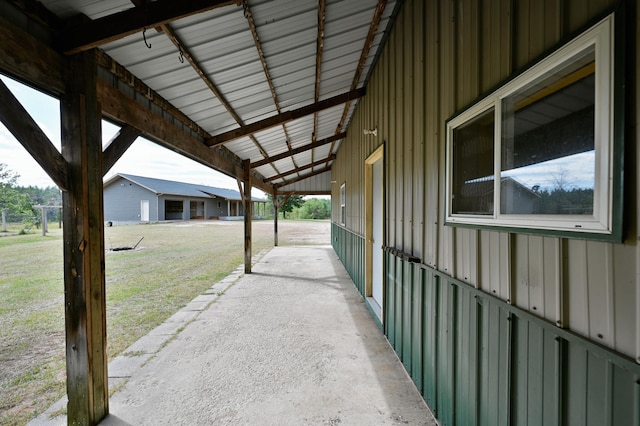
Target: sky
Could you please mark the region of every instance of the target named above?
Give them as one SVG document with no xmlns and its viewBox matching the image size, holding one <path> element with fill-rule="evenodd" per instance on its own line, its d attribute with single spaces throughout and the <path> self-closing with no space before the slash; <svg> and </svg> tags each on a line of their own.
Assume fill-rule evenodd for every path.
<svg viewBox="0 0 640 426">
<path fill-rule="evenodd" d="M 550 191 L 556 188 L 561 180 L 564 188 L 568 190 L 575 189 L 593 189 L 595 176 L 595 151 L 589 151 L 539 163 L 504 172 L 503 171 L 502 176 L 510 176 L 529 188 L 531 188 L 535 185 L 539 185 L 541 190 L 546 190 Z"/>
<path fill-rule="evenodd" d="M 237 180 L 223 174 L 142 138 L 138 138 L 105 176 L 107 179 L 117 173 L 122 173 L 205 185 L 215 187 L 238 190 Z M 0 75 L 0 79 L 4 82 L 29 113 L 59 151 L 60 149 L 60 116 L 58 100 L 4 76 Z M 53 182 L 39 165 L 5 127 L 0 122 L 0 163 L 6 164 L 9 170 L 19 175 L 17 185 L 22 186 L 33 186 L 42 187 L 55 186 Z M 111 123 L 102 121 L 103 145 L 107 143 L 120 129 Z M 253 196 L 265 197 L 264 193 L 254 188 Z"/>
</svg>

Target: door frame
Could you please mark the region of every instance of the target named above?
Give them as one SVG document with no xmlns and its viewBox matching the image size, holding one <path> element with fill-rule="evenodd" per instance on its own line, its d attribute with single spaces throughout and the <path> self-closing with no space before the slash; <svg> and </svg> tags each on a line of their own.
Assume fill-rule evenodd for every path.
<svg viewBox="0 0 640 426">
<path fill-rule="evenodd" d="M 140 217 L 140 221 L 143 222 L 150 222 L 150 201 L 148 200 L 141 200 L 140 203 L 140 210 L 141 212 Z M 146 210 L 147 216 L 145 220 L 144 215 L 143 213 L 145 209 L 144 210 L 144 205 L 146 205 Z"/>
<path fill-rule="evenodd" d="M 368 157 L 365 160 L 365 298 L 373 296 L 373 284 L 372 280 L 373 276 L 373 198 L 373 164 L 379 161 L 383 161 L 382 192 L 382 198 L 383 202 L 382 211 L 382 234 L 384 240 L 384 225 L 385 221 L 384 214 L 384 202 L 385 198 L 384 193 L 384 144 L 382 144 Z M 382 293 L 384 302 L 384 265 L 383 266 L 382 283 L 383 289 Z M 383 315 L 379 318 L 382 322 Z M 384 303 L 383 303 L 380 308 L 383 309 Z"/>
</svg>

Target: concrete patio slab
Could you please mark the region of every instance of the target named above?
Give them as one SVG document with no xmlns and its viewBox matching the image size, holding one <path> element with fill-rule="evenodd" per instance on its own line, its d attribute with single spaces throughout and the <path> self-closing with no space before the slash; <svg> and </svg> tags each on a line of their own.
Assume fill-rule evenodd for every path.
<svg viewBox="0 0 640 426">
<path fill-rule="evenodd" d="M 109 367 L 131 375 L 110 398 L 110 414 L 101 425 L 394 425 L 399 424 L 436 425 L 434 418 L 395 354 L 330 246 L 306 246 L 302 247 L 276 247 L 258 260 L 251 275 L 239 275 L 212 304 L 186 322 L 184 328 L 153 355 L 137 366 L 117 363 L 120 356 Z"/>
<path fill-rule="evenodd" d="M 397 424 L 434 425 L 433 417 L 370 314 L 332 249 L 328 247 L 277 247 L 253 266 L 253 274 L 244 276 L 141 369 L 111 399 L 111 416 L 102 424 L 193 424 L 290 425 L 319 424 L 374 425 Z"/>
</svg>

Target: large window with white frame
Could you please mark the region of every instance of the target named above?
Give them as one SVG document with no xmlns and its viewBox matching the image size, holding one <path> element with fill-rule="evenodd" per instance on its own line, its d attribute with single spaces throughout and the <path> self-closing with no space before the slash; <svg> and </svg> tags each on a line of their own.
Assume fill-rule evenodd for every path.
<svg viewBox="0 0 640 426">
<path fill-rule="evenodd" d="M 525 232 L 578 235 L 583 238 L 605 238 L 619 234 L 616 206 L 621 205 L 620 195 L 615 189 L 622 181 L 622 171 L 614 159 L 621 154 L 621 135 L 615 135 L 615 103 L 616 84 L 622 84 L 614 78 L 614 18 L 612 14 L 489 95 L 447 121 L 446 174 L 447 205 L 446 210 L 446 224 L 503 228 L 516 228 Z"/>
</svg>

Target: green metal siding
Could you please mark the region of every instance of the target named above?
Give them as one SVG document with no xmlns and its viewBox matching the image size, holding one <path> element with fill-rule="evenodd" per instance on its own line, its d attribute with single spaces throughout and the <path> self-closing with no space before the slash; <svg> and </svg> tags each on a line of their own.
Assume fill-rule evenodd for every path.
<svg viewBox="0 0 640 426">
<path fill-rule="evenodd" d="M 410 262 L 386 250 L 384 257 L 386 264 L 384 331 L 405 367 L 442 425 L 484 426 L 505 425 L 545 426 L 550 425 L 623 426 L 640 424 L 640 366 L 628 358 L 590 341 L 427 266 Z M 338 226 L 333 226 L 334 248 L 347 269 L 364 270 L 364 240 Z M 346 266 L 353 259 L 360 259 L 352 266 Z M 355 283 L 358 289 L 365 288 L 363 283 Z M 354 274 L 350 275 L 362 278 L 364 274 Z"/>
<path fill-rule="evenodd" d="M 479 309 L 474 296 L 470 292 L 458 291 L 456 303 L 458 307 L 456 320 L 459 328 L 466 331 L 458 332 L 456 338 L 456 370 L 455 403 L 457 408 L 456 423 L 468 425 L 477 425 L 477 413 L 475 409 L 475 402 L 478 397 L 478 358 L 465 355 L 469 353 L 478 353 L 478 319 Z"/>
<path fill-rule="evenodd" d="M 364 271 L 365 265 L 364 253 L 365 251 L 365 242 L 364 237 L 354 233 L 345 228 L 340 226 L 332 222 L 331 233 L 331 237 L 332 245 L 337 254 L 361 295 L 364 297 L 365 293 L 364 279 L 365 275 Z"/>
<path fill-rule="evenodd" d="M 418 389 L 422 389 L 423 377 L 423 329 L 425 321 L 423 317 L 424 311 L 422 307 L 424 287 L 423 278 L 423 272 L 419 265 L 414 263 L 412 266 L 412 292 L 410 297 L 411 309 L 411 323 L 412 327 L 411 338 L 411 376 Z"/>
</svg>

